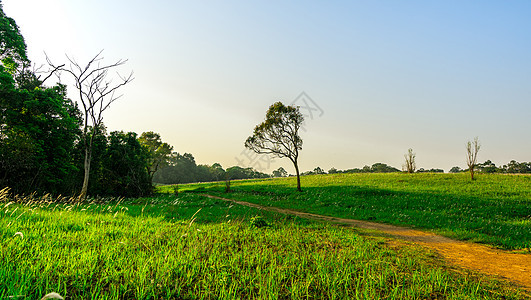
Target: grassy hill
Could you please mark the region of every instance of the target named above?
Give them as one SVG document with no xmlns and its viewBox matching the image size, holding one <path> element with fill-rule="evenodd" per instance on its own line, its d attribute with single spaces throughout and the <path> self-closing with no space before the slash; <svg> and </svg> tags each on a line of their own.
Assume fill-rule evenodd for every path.
<svg viewBox="0 0 531 300">
<path fill-rule="evenodd" d="M 392 174 L 347 174 L 315 175 L 302 177 L 303 194 L 294 192 L 295 178 L 287 178 L 257 181 L 236 181 L 232 183 L 232 193 L 223 195 L 226 197 L 261 204 L 339 217 L 365 220 L 430 229 L 440 234 L 459 239 L 491 244 L 506 249 L 531 249 L 531 175 L 479 175 L 475 181 L 471 181 L 466 174 L 410 174 L 394 173 Z M 215 194 L 222 189 L 219 184 L 186 185 L 185 190 L 207 191 Z"/>
<path fill-rule="evenodd" d="M 417 247 L 366 234 L 354 228 L 345 228 L 267 212 L 201 196 L 198 192 L 221 193 L 224 183 L 181 186 L 186 192 L 178 195 L 161 194 L 151 198 L 131 199 L 94 199 L 86 203 L 76 203 L 73 199 L 25 197 L 12 198 L 0 193 L 0 299 L 38 299 L 49 292 L 56 292 L 69 299 L 345 299 L 526 299 L 529 294 L 510 285 L 469 272 L 448 267 L 435 255 Z M 308 176 L 303 178 L 304 193 L 295 193 L 292 178 L 260 181 L 240 181 L 232 183 L 233 192 L 224 196 L 327 214 L 334 214 L 389 222 L 403 214 L 395 223 L 425 226 L 431 215 L 459 219 L 471 229 L 472 220 L 478 219 L 479 224 L 489 224 L 488 220 L 511 225 L 508 232 L 519 238 L 512 244 L 499 237 L 501 233 L 483 236 L 504 241 L 500 245 L 517 248 L 525 243 L 515 228 L 529 229 L 529 221 L 519 215 L 525 212 L 529 213 L 529 176 L 483 176 L 473 183 L 458 175 L 440 175 L 366 174 L 349 175 Z M 448 230 L 445 226 L 432 226 L 438 230 Z M 480 237 L 476 230 L 465 229 Z M 493 211 L 495 215 L 490 215 L 481 211 Z M 477 211 L 476 216 L 467 216 Z M 420 212 L 422 217 L 413 217 Z"/>
</svg>

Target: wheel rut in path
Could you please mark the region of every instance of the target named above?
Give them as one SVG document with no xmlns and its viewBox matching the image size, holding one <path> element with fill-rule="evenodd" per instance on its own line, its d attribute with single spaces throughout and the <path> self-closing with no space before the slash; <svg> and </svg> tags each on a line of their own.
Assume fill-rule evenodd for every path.
<svg viewBox="0 0 531 300">
<path fill-rule="evenodd" d="M 293 215 L 303 218 L 357 227 L 372 230 L 380 231 L 393 237 L 412 242 L 434 250 L 441 255 L 444 259 L 457 266 L 504 278 L 521 285 L 531 291 L 531 254 L 514 253 L 484 245 L 455 240 L 431 233 L 409 228 L 352 219 L 346 219 L 327 216 L 274 207 L 260 205 L 243 201 L 234 200 L 226 198 L 203 194 L 206 197 L 232 202 L 237 204 L 274 212 Z"/>
</svg>

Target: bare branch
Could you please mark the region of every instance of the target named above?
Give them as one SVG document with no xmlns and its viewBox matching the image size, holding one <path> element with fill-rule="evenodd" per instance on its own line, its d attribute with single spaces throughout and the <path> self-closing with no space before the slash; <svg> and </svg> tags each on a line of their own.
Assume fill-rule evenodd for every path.
<svg viewBox="0 0 531 300">
<path fill-rule="evenodd" d="M 97 133 L 103 121 L 103 112 L 109 108 L 112 103 L 122 97 L 122 95 L 115 96 L 116 91 L 133 80 L 133 71 L 127 76 L 122 76 L 117 71 L 117 75 L 120 80 L 117 84 L 113 84 L 113 80 L 107 78 L 109 70 L 123 65 L 128 61 L 122 59 L 110 64 L 103 64 L 102 49 L 83 66 L 70 56 L 66 55 L 69 65 L 54 65 L 47 56 L 47 63 L 56 71 L 64 71 L 72 76 L 74 80 L 74 85 L 77 90 L 79 98 L 83 108 L 84 115 L 83 138 L 85 149 L 85 176 L 81 193 L 81 197 L 85 197 L 87 192 L 93 139 Z M 92 126 L 92 132 L 88 129 Z"/>
</svg>

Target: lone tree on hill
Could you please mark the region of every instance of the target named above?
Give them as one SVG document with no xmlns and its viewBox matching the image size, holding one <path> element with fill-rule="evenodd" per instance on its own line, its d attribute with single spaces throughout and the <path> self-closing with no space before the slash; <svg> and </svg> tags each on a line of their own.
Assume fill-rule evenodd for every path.
<svg viewBox="0 0 531 300">
<path fill-rule="evenodd" d="M 281 158 L 288 157 L 294 165 L 297 177 L 297 190 L 301 193 L 300 174 L 298 164 L 299 151 L 302 150 L 302 144 L 303 142 L 298 133 L 304 120 L 304 118 L 298 107 L 294 106 L 285 106 L 282 102 L 277 102 L 270 106 L 267 112 L 265 121 L 255 127 L 253 135 L 247 138 L 245 143 L 245 147 L 259 154 L 272 154 Z"/>
<path fill-rule="evenodd" d="M 48 57 L 47 60 L 48 64 L 55 70 L 64 71 L 72 76 L 79 98 L 84 116 L 82 139 L 85 153 L 84 164 L 84 177 L 82 189 L 80 193 L 80 199 L 85 200 L 88 189 L 92 156 L 92 149 L 94 137 L 98 135 L 103 126 L 103 112 L 115 101 L 122 96 L 114 94 L 118 89 L 129 83 L 133 80 L 133 72 L 124 77 L 117 73 L 120 80 L 115 84 L 107 77 L 110 70 L 123 65 L 128 61 L 122 59 L 110 64 L 102 64 L 102 50 L 95 56 L 84 66 L 80 65 L 77 61 L 67 56 L 68 61 L 70 62 L 70 66 L 60 65 L 54 65 Z"/>
<path fill-rule="evenodd" d="M 475 137 L 473 142 L 469 141 L 468 141 L 466 145 L 467 153 L 467 164 L 471 176 L 471 180 L 474 180 L 474 168 L 476 167 L 477 163 L 477 155 L 479 151 L 481 146 L 479 142 L 478 137 Z"/>
<path fill-rule="evenodd" d="M 409 150 L 408 148 L 408 153 L 404 155 L 405 159 L 405 165 L 404 163 L 402 170 L 408 173 L 414 173 L 416 169 L 416 165 L 415 160 L 416 155 L 411 148 Z"/>
</svg>

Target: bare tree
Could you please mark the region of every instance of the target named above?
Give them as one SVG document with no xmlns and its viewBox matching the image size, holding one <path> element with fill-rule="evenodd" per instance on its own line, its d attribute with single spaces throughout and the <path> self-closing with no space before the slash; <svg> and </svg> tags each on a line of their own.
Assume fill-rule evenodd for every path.
<svg viewBox="0 0 531 300">
<path fill-rule="evenodd" d="M 300 177 L 298 163 L 299 150 L 301 150 L 303 142 L 298 133 L 304 120 L 303 116 L 300 112 L 298 107 L 292 106 L 285 106 L 282 102 L 277 102 L 270 106 L 266 114 L 266 120 L 255 127 L 253 135 L 248 138 L 245 143 L 245 147 L 259 154 L 272 154 L 281 158 L 286 157 L 290 159 L 295 167 L 297 178 L 297 190 L 301 193 Z"/>
<path fill-rule="evenodd" d="M 416 155 L 411 148 L 409 150 L 408 148 L 408 153 L 404 155 L 405 159 L 405 163 L 402 168 L 403 170 L 404 171 L 408 173 L 414 173 L 416 169 L 416 165 L 415 160 Z"/>
<path fill-rule="evenodd" d="M 475 137 L 473 141 L 468 141 L 466 145 L 467 153 L 467 164 L 471 176 L 471 180 L 474 180 L 474 168 L 476 167 L 477 163 L 477 155 L 479 151 L 481 146 L 479 142 L 478 137 Z"/>
<path fill-rule="evenodd" d="M 108 77 L 109 70 L 123 65 L 128 61 L 122 59 L 110 64 L 103 64 L 102 50 L 95 56 L 84 66 L 80 65 L 77 61 L 67 56 L 68 61 L 70 62 L 69 66 L 62 65 L 54 65 L 48 57 L 47 62 L 55 71 L 59 70 L 64 71 L 72 76 L 74 81 L 74 85 L 78 93 L 79 100 L 82 105 L 84 116 L 82 139 L 84 144 L 85 155 L 84 162 L 84 177 L 82 189 L 80 193 L 80 199 L 85 199 L 87 195 L 92 155 L 92 148 L 94 137 L 98 134 L 103 125 L 103 113 L 111 104 L 123 95 L 115 95 L 115 92 L 121 87 L 129 83 L 133 80 L 133 72 L 124 77 L 117 73 L 119 80 L 117 83 L 113 83 Z"/>
</svg>

